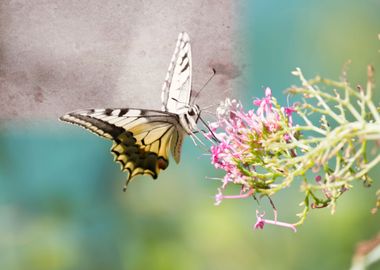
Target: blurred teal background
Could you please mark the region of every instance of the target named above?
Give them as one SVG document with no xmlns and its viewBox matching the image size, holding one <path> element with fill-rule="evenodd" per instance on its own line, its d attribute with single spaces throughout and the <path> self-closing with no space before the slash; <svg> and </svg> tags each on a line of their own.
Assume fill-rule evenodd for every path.
<svg viewBox="0 0 380 270">
<path fill-rule="evenodd" d="M 295 235 L 289 230 L 268 226 L 262 231 L 252 231 L 256 208 L 271 210 L 264 198 L 258 206 L 253 200 L 225 201 L 218 207 L 213 206 L 213 197 L 219 184 L 210 180 L 206 180 L 204 176 L 221 176 L 221 172 L 215 171 L 209 163 L 208 157 L 188 139 L 184 146 L 181 163 L 177 166 L 172 159 L 169 168 L 161 173 L 157 181 L 142 176 L 132 183 L 124 194 L 121 189 L 125 179 L 109 152 L 110 143 L 79 128 L 64 124 L 39 121 L 33 124 L 13 122 L 5 127 L 0 134 L 0 269 L 237 269 L 348 269 L 357 242 L 373 237 L 379 231 L 380 217 L 369 214 L 375 200 L 375 189 L 380 187 L 379 180 L 371 190 L 357 185 L 338 202 L 337 214 L 331 216 L 328 209 L 314 210 Z M 248 106 L 251 98 L 262 95 L 264 87 L 270 86 L 276 95 L 280 95 L 285 88 L 298 81 L 289 74 L 296 67 L 301 67 L 306 76 L 320 75 L 338 80 L 344 62 L 350 59 L 349 80 L 354 84 L 365 83 L 366 65 L 371 64 L 380 67 L 379 55 L 380 43 L 377 36 L 380 31 L 380 1 L 246 1 L 241 4 L 241 19 L 238 23 L 242 48 L 246 53 L 245 86 L 237 94 Z M 273 197 L 282 220 L 291 222 L 296 220 L 295 214 L 301 209 L 296 206 L 301 199 L 297 186 Z M 380 269 L 379 263 L 369 269 Z M 377 167 L 372 175 L 380 172 Z"/>
</svg>

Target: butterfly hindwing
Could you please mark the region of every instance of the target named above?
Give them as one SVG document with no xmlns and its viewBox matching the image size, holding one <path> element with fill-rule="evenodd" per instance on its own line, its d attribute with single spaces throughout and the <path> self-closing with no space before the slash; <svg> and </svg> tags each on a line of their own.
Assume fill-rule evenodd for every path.
<svg viewBox="0 0 380 270">
<path fill-rule="evenodd" d="M 145 175 L 150 175 L 155 179 L 161 169 L 166 169 L 169 163 L 168 150 L 170 148 L 175 160 L 179 162 L 181 144 L 183 139 L 184 133 L 178 125 L 178 116 L 170 113 L 150 110 L 130 109 L 93 109 L 89 110 L 82 110 L 70 113 L 61 117 L 61 120 L 74 124 L 80 125 L 98 135 L 113 140 L 111 151 L 114 155 L 116 161 L 120 163 L 123 171 L 129 172 L 128 181 L 133 177 L 140 174 Z"/>
</svg>

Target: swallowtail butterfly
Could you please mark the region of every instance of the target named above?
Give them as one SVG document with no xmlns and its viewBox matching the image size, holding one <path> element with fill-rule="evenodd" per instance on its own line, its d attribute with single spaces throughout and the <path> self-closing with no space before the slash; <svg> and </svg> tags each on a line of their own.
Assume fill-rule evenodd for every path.
<svg viewBox="0 0 380 270">
<path fill-rule="evenodd" d="M 161 169 L 167 169 L 169 162 L 168 153 L 169 148 L 175 161 L 179 162 L 183 140 L 186 135 L 192 135 L 199 130 L 196 124 L 199 118 L 200 112 L 198 105 L 190 105 L 192 69 L 191 49 L 189 35 L 184 32 L 179 34 L 174 53 L 172 57 L 162 89 L 162 110 L 153 110 L 126 108 L 77 110 L 60 117 L 60 120 L 81 126 L 98 135 L 113 141 L 111 151 L 114 155 L 115 161 L 120 163 L 122 170 L 129 173 L 123 190 L 135 175 L 149 175 L 156 179 Z"/>
</svg>

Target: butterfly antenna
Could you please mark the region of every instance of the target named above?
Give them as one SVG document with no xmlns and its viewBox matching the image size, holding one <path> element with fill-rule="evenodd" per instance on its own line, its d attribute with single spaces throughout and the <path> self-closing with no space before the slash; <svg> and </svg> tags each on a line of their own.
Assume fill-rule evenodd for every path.
<svg viewBox="0 0 380 270">
<path fill-rule="evenodd" d="M 196 94 L 194 99 L 193 100 L 192 104 L 195 104 L 195 102 L 199 96 L 201 92 L 213 78 L 216 74 L 216 71 L 213 67 L 212 69 L 213 73 L 209 78 L 200 89 Z"/>
</svg>

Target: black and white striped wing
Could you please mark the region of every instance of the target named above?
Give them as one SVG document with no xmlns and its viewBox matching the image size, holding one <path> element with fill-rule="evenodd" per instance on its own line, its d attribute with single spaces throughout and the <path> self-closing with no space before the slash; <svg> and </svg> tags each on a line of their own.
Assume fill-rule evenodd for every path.
<svg viewBox="0 0 380 270">
<path fill-rule="evenodd" d="M 192 68 L 191 50 L 190 41 L 188 34 L 184 32 L 181 32 L 178 37 L 176 47 L 172 57 L 162 89 L 162 96 L 163 110 L 177 114 L 185 113 L 188 111 L 188 107 L 190 100 L 191 90 Z"/>
<path fill-rule="evenodd" d="M 181 147 L 184 135 L 183 129 L 179 125 L 178 116 L 174 114 L 160 111 L 133 109 L 90 109 L 88 110 L 80 110 L 66 114 L 60 118 L 63 121 L 78 125 L 83 127 L 98 135 L 113 141 L 111 151 L 114 155 L 116 161 L 120 163 L 123 171 L 129 172 L 128 181 L 133 177 L 137 175 L 151 175 L 155 180 L 161 169 L 166 169 L 169 163 L 168 150 L 170 148 L 176 162 L 179 162 Z"/>
</svg>

